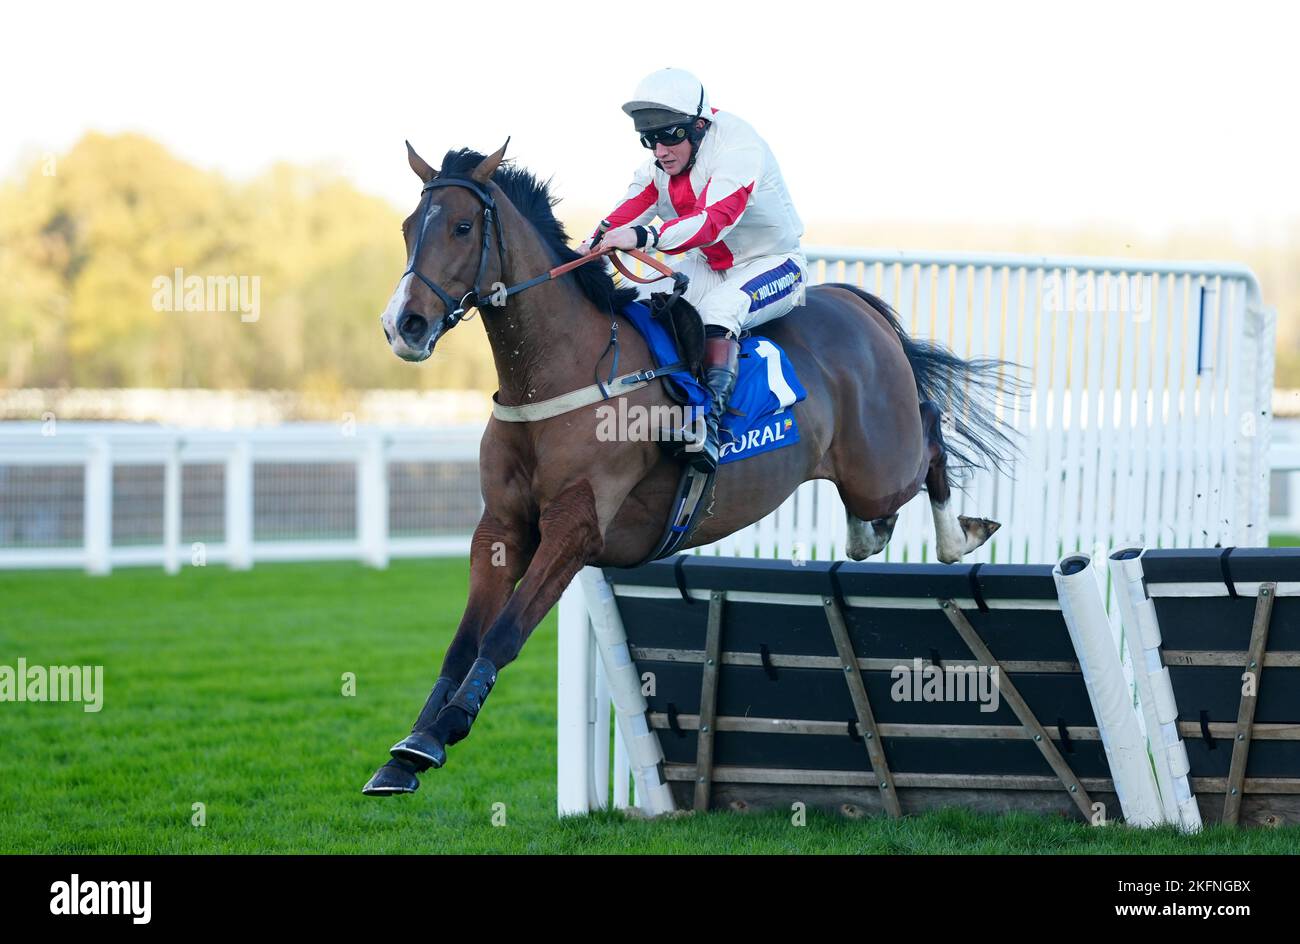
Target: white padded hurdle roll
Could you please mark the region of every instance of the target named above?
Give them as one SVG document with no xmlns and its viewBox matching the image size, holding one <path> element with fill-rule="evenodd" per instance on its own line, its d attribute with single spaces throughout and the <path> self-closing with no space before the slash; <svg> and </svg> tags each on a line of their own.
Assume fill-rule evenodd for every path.
<svg viewBox="0 0 1300 944">
<path fill-rule="evenodd" d="M 1148 745 L 1130 700 L 1129 690 L 1113 635 L 1096 569 L 1088 555 L 1075 554 L 1064 558 L 1053 570 L 1061 607 L 1081 668 L 1115 786 L 1126 822 L 1135 826 L 1153 826 L 1167 821 L 1150 763 Z"/>
<path fill-rule="evenodd" d="M 1168 669 L 1164 667 L 1160 654 L 1161 636 L 1153 604 L 1145 590 L 1139 549 L 1125 549 L 1110 555 L 1110 571 L 1115 580 L 1116 595 L 1138 690 L 1139 706 L 1144 721 L 1149 749 L 1166 820 L 1187 832 L 1198 831 L 1202 825 L 1200 810 L 1190 784 L 1188 754 L 1177 728 L 1177 708 Z"/>
<path fill-rule="evenodd" d="M 641 681 L 628 648 L 626 633 L 610 585 L 599 568 L 586 567 L 579 574 L 598 653 L 605 670 L 605 679 L 617 718 L 617 728 L 621 735 L 635 784 L 636 805 L 651 816 L 672 811 L 676 808 L 671 793 L 660 772 L 664 756 L 658 738 L 650 729 L 646 718 L 647 704 L 641 690 Z"/>
</svg>

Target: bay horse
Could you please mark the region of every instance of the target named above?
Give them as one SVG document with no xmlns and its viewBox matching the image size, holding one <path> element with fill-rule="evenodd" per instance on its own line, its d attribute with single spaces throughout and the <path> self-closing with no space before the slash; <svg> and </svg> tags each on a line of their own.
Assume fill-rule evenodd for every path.
<svg viewBox="0 0 1300 944">
<path fill-rule="evenodd" d="M 760 329 L 786 351 L 808 396 L 793 407 L 800 433 L 797 443 L 719 467 L 712 511 L 686 546 L 707 545 L 766 516 L 806 480 L 827 479 L 835 484 L 848 514 L 848 555 L 858 561 L 884 549 L 902 506 L 926 487 L 936 526 L 936 557 L 951 563 L 983 544 L 1000 525 L 956 514 L 951 502 L 949 458 L 958 466 L 1002 461 L 1010 441 L 998 427 L 992 406 L 1000 361 L 966 361 L 937 344 L 908 337 L 889 305 L 855 286 L 834 284 L 807 288 L 805 305 Z M 468 602 L 431 693 L 412 729 L 362 791 L 373 796 L 415 792 L 420 772 L 444 765 L 447 747 L 466 737 L 501 669 L 510 663 L 580 569 L 588 565 L 626 567 L 642 562 L 657 544 L 678 486 L 680 466 L 653 441 L 606 441 L 597 434 L 597 406 L 589 405 L 533 422 L 487 421 L 478 463 L 484 510 L 471 540 Z M 611 324 L 637 291 L 616 286 L 600 259 L 557 279 L 538 274 L 578 258 L 554 213 L 549 187 L 522 168 L 502 164 L 506 146 L 488 156 L 466 149 L 450 151 L 436 170 L 408 146 L 408 162 L 423 184 L 420 204 L 403 225 L 409 264 L 380 320 L 393 353 L 408 362 L 428 359 L 438 340 L 476 306 L 491 346 L 499 386 L 495 399 L 506 406 L 535 403 L 585 387 L 608 350 Z M 620 338 L 621 364 L 631 370 L 655 367 L 645 341 L 633 330 Z M 631 409 L 671 406 L 661 383 L 654 381 L 625 396 Z M 952 415 L 953 445 L 944 442 L 942 414 Z"/>
</svg>

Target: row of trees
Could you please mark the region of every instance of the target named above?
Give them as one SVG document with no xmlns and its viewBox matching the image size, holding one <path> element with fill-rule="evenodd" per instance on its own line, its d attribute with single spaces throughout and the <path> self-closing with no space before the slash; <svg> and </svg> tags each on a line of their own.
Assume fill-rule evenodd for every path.
<svg viewBox="0 0 1300 944">
<path fill-rule="evenodd" d="M 88 134 L 65 155 L 35 160 L 17 179 L 0 187 L 0 373 L 6 386 L 276 388 L 328 392 L 343 389 L 395 387 L 493 388 L 492 362 L 481 330 L 457 332 L 423 368 L 395 360 L 380 336 L 378 317 L 405 263 L 398 211 L 328 173 L 281 164 L 249 182 L 237 183 L 179 160 L 145 136 Z M 255 322 L 238 311 L 172 311 L 159 304 L 158 279 L 172 280 L 178 268 L 188 275 L 257 279 L 259 313 Z"/>
<path fill-rule="evenodd" d="M 13 180 L 0 185 L 0 384 L 9 387 L 200 387 L 220 389 L 288 389 L 327 396 L 364 388 L 494 389 L 496 377 L 482 329 L 472 324 L 443 338 L 431 362 L 414 367 L 395 360 L 382 340 L 377 319 L 405 262 L 398 210 L 330 173 L 282 164 L 245 183 L 182 162 L 148 137 L 91 133 L 63 155 L 35 160 Z M 1220 230 L 1206 228 L 1148 237 L 1111 227 L 1076 227 L 1052 231 L 973 223 L 939 226 L 866 219 L 810 227 L 806 243 L 1239 260 L 1251 266 L 1262 280 L 1266 301 L 1279 309 L 1278 386 L 1300 386 L 1300 225 L 1281 237 L 1274 233 L 1243 248 Z M 257 278 L 258 318 L 247 321 L 239 311 L 170 311 L 158 304 L 157 279 L 172 280 L 178 268 L 186 275 Z M 597 215 L 576 213 L 581 230 Z"/>
</svg>

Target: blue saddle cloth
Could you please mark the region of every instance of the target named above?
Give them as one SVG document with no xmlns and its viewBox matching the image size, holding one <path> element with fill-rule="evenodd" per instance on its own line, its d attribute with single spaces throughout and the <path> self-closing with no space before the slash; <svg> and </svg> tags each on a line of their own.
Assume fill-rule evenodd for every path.
<svg viewBox="0 0 1300 944">
<path fill-rule="evenodd" d="M 741 342 L 736 385 L 729 402 L 729 413 L 724 418 L 719 463 L 725 464 L 788 446 L 799 441 L 798 426 L 792 405 L 806 398 L 806 392 L 785 352 L 769 338 L 751 335 Z M 623 315 L 646 340 L 657 367 L 669 365 L 681 359 L 670 331 L 641 302 L 633 302 L 624 309 Z M 706 387 L 684 370 L 665 375 L 664 382 L 670 385 L 689 408 L 706 408 L 710 398 Z"/>
</svg>

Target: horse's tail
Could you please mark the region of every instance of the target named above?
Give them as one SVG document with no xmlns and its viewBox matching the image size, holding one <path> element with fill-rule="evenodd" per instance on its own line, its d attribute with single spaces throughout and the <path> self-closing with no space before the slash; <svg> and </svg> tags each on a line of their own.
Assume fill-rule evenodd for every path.
<svg viewBox="0 0 1300 944">
<path fill-rule="evenodd" d="M 919 400 L 932 400 L 952 421 L 952 435 L 946 439 L 950 472 L 956 472 L 959 481 L 963 472 L 973 468 L 995 468 L 1011 461 L 1019 451 L 1007 431 L 1008 427 L 997 419 L 997 409 L 1004 396 L 1019 390 L 1020 380 L 1004 371 L 1013 364 L 993 358 L 963 359 L 938 342 L 913 338 L 903 329 L 897 313 L 888 303 L 855 285 L 837 284 L 862 298 L 885 318 L 896 333 L 914 373 Z"/>
</svg>

